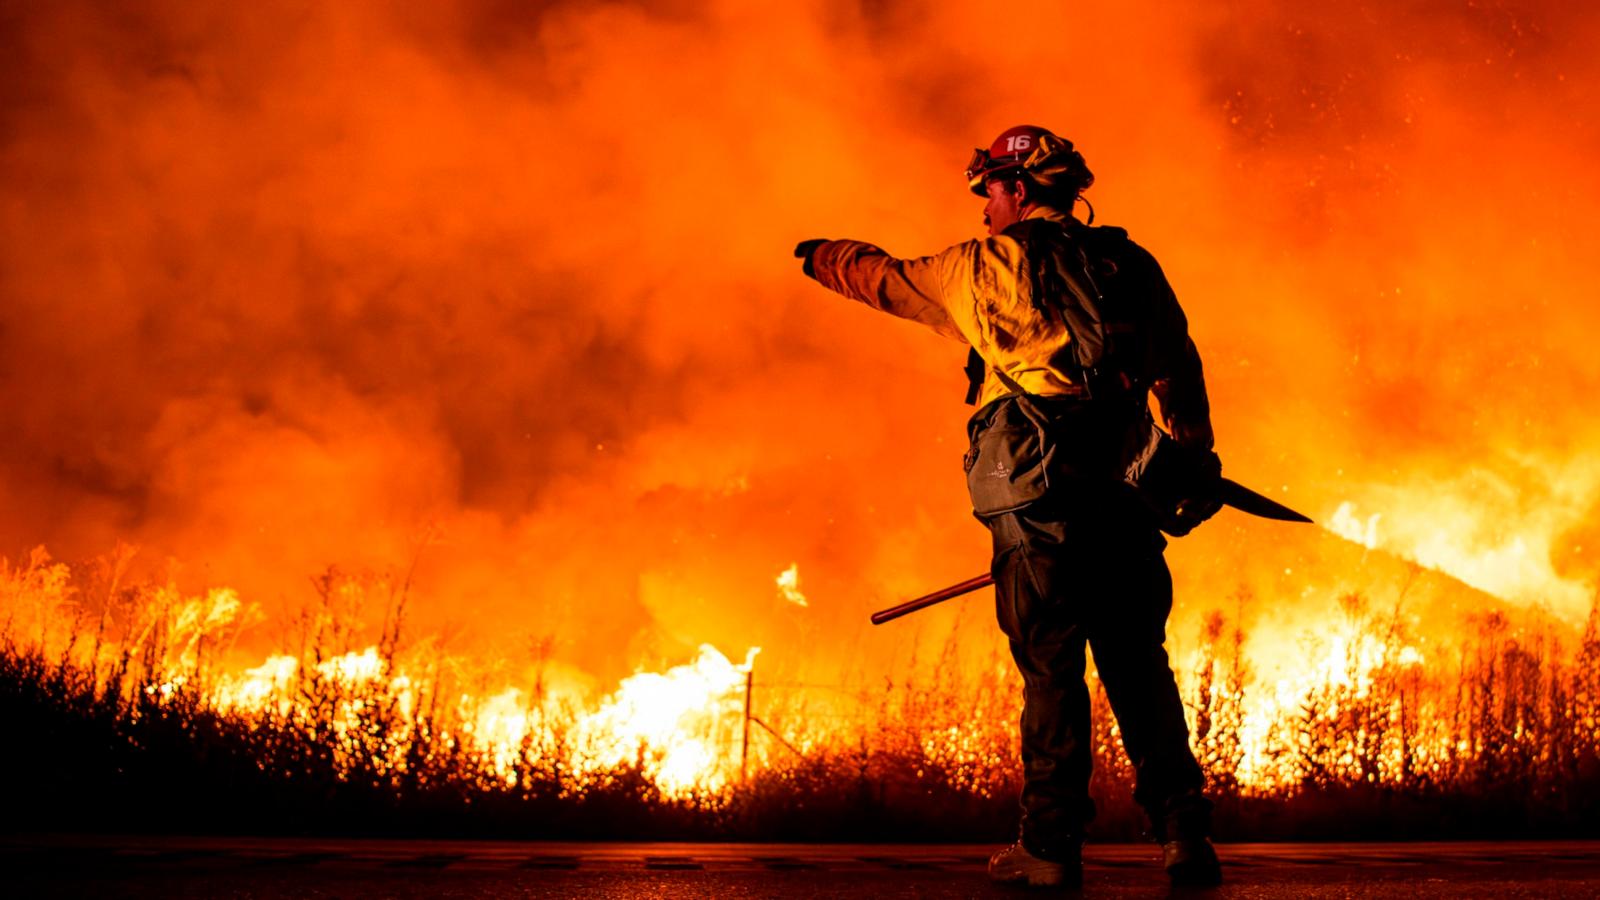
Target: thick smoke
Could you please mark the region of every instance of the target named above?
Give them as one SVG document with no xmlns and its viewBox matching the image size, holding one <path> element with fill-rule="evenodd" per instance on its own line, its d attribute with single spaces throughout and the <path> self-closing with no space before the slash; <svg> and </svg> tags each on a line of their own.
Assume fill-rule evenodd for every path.
<svg viewBox="0 0 1600 900">
<path fill-rule="evenodd" d="M 980 212 L 958 177 L 968 149 L 1018 121 L 1050 125 L 1077 141 L 1099 178 L 1090 199 L 1159 255 L 1184 300 L 1207 360 L 1229 470 L 1324 517 L 1346 499 L 1407 535 L 1446 514 L 1466 555 L 1536 532 L 1525 588 L 1566 590 L 1595 574 L 1580 536 L 1592 532 L 1599 489 L 1590 401 L 1600 383 L 1588 223 L 1599 204 L 1593 15 L 1558 3 L 1515 6 L 1230 4 L 1228 13 L 1013 6 L 997 18 L 968 5 L 525 4 L 486 0 L 463 4 L 12 4 L 0 27 L 10 72 L 1 89 L 0 395 L 10 424 L 0 451 L 0 544 L 12 555 L 40 542 L 73 561 L 131 540 L 152 568 L 174 558 L 184 580 L 231 584 L 266 603 L 296 598 L 325 566 L 417 571 L 418 623 L 497 636 L 554 635 L 560 654 L 609 673 L 708 639 L 731 651 L 804 635 L 845 657 L 868 607 L 977 572 L 988 548 L 961 494 L 962 348 L 827 295 L 800 277 L 788 247 L 809 236 L 868 237 L 903 255 L 930 252 L 981 231 Z M 798 561 L 812 608 L 786 607 L 771 579 Z M 1247 555 L 1222 528 L 1174 555 Z"/>
</svg>

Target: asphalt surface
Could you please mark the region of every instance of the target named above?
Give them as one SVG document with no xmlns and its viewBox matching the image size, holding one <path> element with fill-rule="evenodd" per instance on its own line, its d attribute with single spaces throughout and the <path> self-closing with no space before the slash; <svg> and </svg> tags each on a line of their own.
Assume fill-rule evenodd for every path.
<svg viewBox="0 0 1600 900">
<path fill-rule="evenodd" d="M 0 838 L 1 894 L 7 897 L 171 897 L 728 898 L 812 897 L 833 898 L 958 898 L 1043 896 L 1053 893 L 1000 887 L 987 882 L 984 866 L 992 845 L 930 845 L 626 844 L 16 835 Z M 1153 845 L 1092 845 L 1086 849 L 1083 890 L 1067 894 L 1088 897 L 1202 896 L 1224 898 L 1380 897 L 1600 897 L 1600 842 L 1530 842 L 1526 843 L 1240 844 L 1219 846 L 1227 882 L 1218 889 L 1175 891 L 1169 887 Z"/>
</svg>

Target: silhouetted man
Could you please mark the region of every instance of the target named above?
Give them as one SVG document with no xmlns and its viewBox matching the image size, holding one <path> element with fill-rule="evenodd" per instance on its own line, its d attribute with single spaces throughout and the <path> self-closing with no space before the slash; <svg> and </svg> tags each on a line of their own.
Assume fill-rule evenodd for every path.
<svg viewBox="0 0 1600 900">
<path fill-rule="evenodd" d="M 990 235 L 920 259 L 895 259 L 870 243 L 810 240 L 795 248 L 807 273 L 829 289 L 969 344 L 970 400 L 981 407 L 969 422 L 968 483 L 975 513 L 992 532 L 997 614 L 1024 682 L 1024 706 L 1020 724 L 1024 771 L 1020 838 L 989 861 L 991 878 L 1041 885 L 1081 883 L 1081 846 L 1095 807 L 1087 791 L 1092 761 L 1089 696 L 1084 680 L 1086 643 L 1093 655 L 1138 778 L 1135 793 L 1164 848 L 1166 867 L 1176 883 L 1209 884 L 1220 880 L 1219 863 L 1208 839 L 1210 810 L 1163 642 L 1173 595 L 1160 528 L 1179 535 L 1216 511 L 1217 503 L 1202 496 L 1162 522 L 1124 479 L 1133 445 L 1148 432 L 1150 391 L 1173 438 L 1217 469 L 1201 363 L 1181 310 L 1156 261 L 1120 229 L 1088 227 L 1071 214 L 1094 177 L 1071 143 L 1042 128 L 1020 125 L 1001 134 L 988 150 L 977 150 L 966 173 L 971 190 L 988 200 L 983 212 Z"/>
</svg>

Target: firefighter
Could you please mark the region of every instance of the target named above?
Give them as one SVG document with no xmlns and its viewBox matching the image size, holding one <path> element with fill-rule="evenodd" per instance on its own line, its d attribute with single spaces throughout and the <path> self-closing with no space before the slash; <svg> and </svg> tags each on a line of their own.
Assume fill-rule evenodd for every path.
<svg viewBox="0 0 1600 900">
<path fill-rule="evenodd" d="M 1094 177 L 1072 143 L 1041 127 L 1017 126 L 976 152 L 965 173 L 971 190 L 985 199 L 984 220 L 990 234 L 920 259 L 896 259 L 872 244 L 849 240 L 806 240 L 795 248 L 805 273 L 829 289 L 969 345 L 969 401 L 979 407 L 969 422 L 968 483 L 975 514 L 992 532 L 997 617 L 1024 682 L 1024 705 L 1020 723 L 1024 778 L 1019 840 L 992 856 L 988 874 L 997 881 L 1069 886 L 1081 883 L 1081 847 L 1095 808 L 1088 791 L 1091 763 L 1090 699 L 1084 679 L 1086 645 L 1091 651 L 1136 773 L 1135 799 L 1147 813 L 1175 884 L 1219 883 L 1220 866 L 1208 838 L 1210 810 L 1163 642 L 1173 592 L 1160 529 L 1179 535 L 1214 513 L 1220 504 L 1201 489 L 1163 521 L 1124 479 L 1131 435 L 1149 426 L 1151 391 L 1171 435 L 1218 471 L 1200 359 L 1172 290 L 1155 260 L 1120 229 L 1089 227 L 1073 214 Z M 1102 351 L 1094 366 L 1083 364 L 1089 349 Z"/>
</svg>

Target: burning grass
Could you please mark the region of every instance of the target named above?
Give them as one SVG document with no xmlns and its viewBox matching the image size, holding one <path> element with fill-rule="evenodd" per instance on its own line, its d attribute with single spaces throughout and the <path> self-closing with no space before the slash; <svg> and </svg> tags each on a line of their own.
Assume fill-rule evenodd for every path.
<svg viewBox="0 0 1600 900">
<path fill-rule="evenodd" d="M 254 667 L 230 667 L 241 633 L 264 624 L 258 610 L 225 588 L 187 597 L 170 584 L 126 584 L 127 552 L 82 577 L 39 551 L 23 564 L 0 566 L 0 710 L 10 735 L 0 756 L 14 803 L 13 827 L 394 833 L 530 837 L 813 839 L 1001 839 L 1013 827 L 1018 686 L 1007 659 L 961 666 L 953 642 L 904 682 L 814 687 L 760 683 L 752 719 L 745 706 L 756 650 L 737 661 L 708 646 L 682 665 L 632 676 L 598 700 L 566 692 L 536 664 L 531 682 L 514 685 L 431 641 L 405 638 L 406 585 L 327 572 L 315 580 L 315 599 L 281 625 L 280 651 Z M 1398 610 L 1381 611 L 1352 594 L 1306 644 L 1305 666 L 1270 682 L 1253 669 L 1241 610 L 1207 615 L 1197 650 L 1174 661 L 1192 716 L 1193 742 L 1219 799 L 1219 832 L 1230 838 L 1396 837 L 1594 833 L 1600 777 L 1600 606 L 1577 637 L 1536 616 L 1478 615 L 1451 641 L 1420 642 Z M 1098 836 L 1131 839 L 1141 826 L 1128 798 L 1131 774 L 1102 694 L 1096 689 Z M 383 612 L 375 635 L 359 624 L 375 609 Z"/>
</svg>

